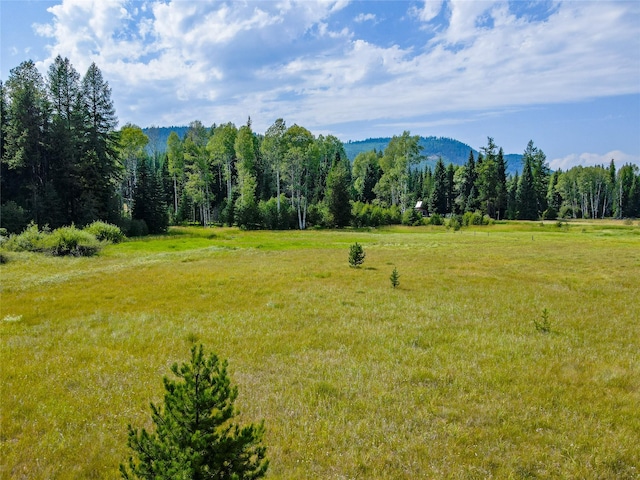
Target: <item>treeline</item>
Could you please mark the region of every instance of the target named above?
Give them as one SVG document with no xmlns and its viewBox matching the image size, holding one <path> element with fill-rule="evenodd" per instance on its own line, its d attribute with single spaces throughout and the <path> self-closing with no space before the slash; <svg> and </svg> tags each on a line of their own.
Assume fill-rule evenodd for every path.
<svg viewBox="0 0 640 480">
<path fill-rule="evenodd" d="M 471 150 L 466 164 L 459 166 L 438 161 L 434 168 L 419 166 L 424 159 L 419 137 L 406 132 L 392 138 L 383 150 L 362 152 L 350 163 L 340 140 L 333 136 L 315 136 L 304 127 L 277 119 L 262 135 L 253 131 L 250 118 L 242 127 L 227 123 L 206 127 L 199 121 L 192 122 L 184 135 L 170 133 L 166 150 L 147 148 L 150 140 L 138 126 L 127 124 L 118 130 L 110 89 L 95 64 L 81 77 L 66 58 L 57 57 L 43 78 L 30 60 L 11 70 L 7 84 L 1 84 L 1 227 L 16 233 L 31 222 L 52 227 L 75 224 L 81 227 L 99 219 L 118 225 L 129 235 L 164 232 L 171 223 L 234 224 L 244 228 L 288 229 L 292 228 L 362 226 L 397 223 L 422 224 L 422 213 L 436 219 L 442 216 L 472 214 L 477 218 L 507 219 L 633 217 L 640 215 L 640 176 L 637 165 L 626 164 L 617 171 L 614 164 L 551 172 L 544 153 L 530 142 L 524 151 L 522 172 L 508 176 L 504 153 L 491 138 L 476 156 Z M 422 209 L 413 208 L 419 200 Z"/>
</svg>

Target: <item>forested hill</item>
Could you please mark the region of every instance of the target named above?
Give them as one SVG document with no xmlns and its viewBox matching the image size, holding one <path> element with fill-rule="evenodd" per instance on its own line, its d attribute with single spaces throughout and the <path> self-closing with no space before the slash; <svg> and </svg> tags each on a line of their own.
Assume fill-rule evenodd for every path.
<svg viewBox="0 0 640 480">
<path fill-rule="evenodd" d="M 419 145 L 423 147 L 422 154 L 428 159 L 421 166 L 428 165 L 433 169 L 438 158 L 441 156 L 445 164 L 452 163 L 456 165 L 464 165 L 468 159 L 470 150 L 473 150 L 476 161 L 478 157 L 478 151 L 466 144 L 457 140 L 449 138 L 429 136 L 430 137 L 420 137 Z M 380 151 L 384 151 L 391 138 L 387 137 L 385 138 L 371 138 L 360 141 L 349 141 L 344 144 L 345 151 L 351 162 L 359 153 L 373 150 Z M 507 173 L 513 174 L 517 171 L 521 171 L 521 165 L 522 155 L 516 154 L 504 154 L 508 169 Z"/>
<path fill-rule="evenodd" d="M 426 161 L 422 163 L 421 167 L 428 165 L 433 169 L 438 158 L 442 157 L 445 164 L 452 163 L 456 165 L 462 165 L 466 163 L 471 149 L 477 160 L 478 152 L 467 144 L 451 138 L 430 136 L 428 137 L 420 137 L 419 143 L 423 148 L 422 154 L 426 157 Z M 167 140 L 171 132 L 175 131 L 182 139 L 188 130 L 189 126 L 172 126 L 170 127 L 150 127 L 142 130 L 149 138 L 148 153 L 163 152 L 166 148 Z M 357 141 L 349 141 L 343 144 L 348 157 L 352 162 L 359 153 L 374 150 L 383 152 L 391 139 L 391 137 L 373 138 Z M 507 174 L 513 174 L 521 171 L 521 164 L 522 154 L 506 154 L 505 159 L 507 163 Z"/>
<path fill-rule="evenodd" d="M 144 133 L 149 139 L 148 149 L 149 153 L 160 152 L 164 152 L 166 149 L 168 137 L 173 130 L 182 140 L 190 127 L 186 126 L 181 126 L 159 127 L 153 126 L 142 129 Z"/>
</svg>

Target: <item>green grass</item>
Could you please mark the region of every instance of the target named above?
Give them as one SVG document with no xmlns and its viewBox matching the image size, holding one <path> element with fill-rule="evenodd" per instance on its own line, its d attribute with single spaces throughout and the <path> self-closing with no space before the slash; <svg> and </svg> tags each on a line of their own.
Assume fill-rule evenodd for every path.
<svg viewBox="0 0 640 480">
<path fill-rule="evenodd" d="M 357 478 L 564 478 L 609 479 L 640 478 L 640 227 L 619 222 L 570 223 L 559 227 L 554 222 L 497 224 L 454 232 L 443 227 L 395 228 L 362 231 L 244 232 L 233 229 L 173 228 L 168 235 L 108 246 L 95 258 L 57 258 L 10 251 L 9 262 L 0 266 L 2 289 L 0 318 L 1 346 L 1 390 L 0 478 L 118 478 L 117 466 L 131 454 L 126 447 L 127 425 L 151 427 L 149 403 L 162 401 L 162 379 L 172 363 L 186 361 L 191 343 L 200 342 L 229 362 L 243 422 L 265 421 L 271 479 Z M 366 260 L 361 269 L 348 268 L 349 246 L 357 241 L 365 248 Z M 546 308 L 551 331 L 543 334 L 534 327 Z M 400 287 L 392 289 L 388 277 L 395 266 L 401 274 Z"/>
</svg>

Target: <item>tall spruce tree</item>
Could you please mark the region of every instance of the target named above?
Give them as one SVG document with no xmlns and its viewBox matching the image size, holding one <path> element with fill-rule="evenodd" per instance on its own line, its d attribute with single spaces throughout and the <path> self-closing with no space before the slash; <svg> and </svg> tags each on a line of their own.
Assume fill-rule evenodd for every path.
<svg viewBox="0 0 640 480">
<path fill-rule="evenodd" d="M 534 181 L 531 166 L 531 158 L 525 156 L 522 175 L 519 180 L 518 187 L 516 194 L 517 216 L 518 219 L 527 220 L 534 220 L 538 218 L 537 203 L 535 194 Z"/>
<path fill-rule="evenodd" d="M 429 200 L 429 209 L 430 213 L 436 213 L 443 215 L 447 213 L 447 199 L 448 186 L 447 171 L 442 158 L 439 158 L 436 164 L 433 176 L 434 187 Z"/>
<path fill-rule="evenodd" d="M 86 187 L 80 166 L 80 159 L 84 134 L 85 111 L 83 107 L 81 95 L 80 75 L 73 67 L 68 59 L 57 56 L 48 72 L 48 93 L 52 111 L 51 133 L 49 142 L 51 174 L 56 193 L 60 199 L 61 217 L 51 225 L 68 224 L 78 221 L 80 215 L 78 201 Z"/>
<path fill-rule="evenodd" d="M 111 96 L 111 90 L 98 67 L 93 62 L 82 79 L 82 101 L 85 112 L 83 155 L 81 161 L 82 174 L 86 183 L 86 187 L 81 197 L 81 204 L 82 214 L 78 219 L 79 223 L 86 223 L 98 219 L 115 222 L 119 219 L 119 204 L 116 194 L 121 172 L 118 160 L 117 142 L 118 136 L 115 130 L 117 119 Z"/>
<path fill-rule="evenodd" d="M 507 170 L 507 164 L 504 157 L 504 153 L 502 147 L 500 147 L 496 159 L 496 218 L 500 219 L 504 218 L 507 206 L 507 195 L 508 197 L 506 170 Z"/>
</svg>

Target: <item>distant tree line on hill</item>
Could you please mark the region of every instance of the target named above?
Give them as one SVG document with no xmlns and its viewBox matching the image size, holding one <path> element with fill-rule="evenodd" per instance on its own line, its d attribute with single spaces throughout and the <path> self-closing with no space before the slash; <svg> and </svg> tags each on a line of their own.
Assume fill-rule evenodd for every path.
<svg viewBox="0 0 640 480">
<path fill-rule="evenodd" d="M 521 172 L 509 174 L 503 151 L 491 137 L 475 156 L 472 149 L 465 165 L 447 164 L 440 158 L 433 167 L 424 166 L 420 138 L 407 132 L 391 138 L 384 149 L 361 152 L 350 162 L 341 141 L 332 135 L 315 137 L 307 128 L 277 119 L 262 135 L 253 131 L 250 118 L 242 127 L 227 123 L 206 127 L 199 121 L 192 122 L 181 136 L 171 131 L 164 148 L 159 148 L 138 126 L 127 124 L 118 130 L 110 89 L 95 63 L 82 78 L 67 59 L 57 56 L 44 79 L 30 60 L 11 70 L 7 83 L 0 83 L 1 111 L 1 226 L 16 233 L 31 222 L 52 227 L 74 224 L 82 226 L 100 219 L 120 226 L 129 235 L 164 232 L 171 223 L 227 224 L 248 228 L 282 229 L 320 227 L 371 226 L 394 223 L 421 224 L 415 204 L 422 200 L 423 212 L 437 217 L 475 213 L 497 219 L 638 217 L 640 213 L 640 173 L 637 165 L 628 164 L 616 169 L 613 159 L 608 166 L 579 167 L 551 172 L 544 153 L 530 141 L 524 151 Z"/>
</svg>

